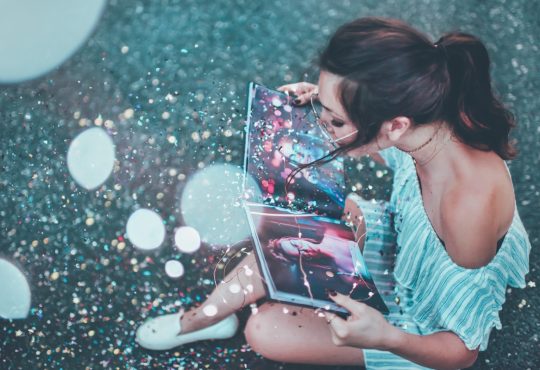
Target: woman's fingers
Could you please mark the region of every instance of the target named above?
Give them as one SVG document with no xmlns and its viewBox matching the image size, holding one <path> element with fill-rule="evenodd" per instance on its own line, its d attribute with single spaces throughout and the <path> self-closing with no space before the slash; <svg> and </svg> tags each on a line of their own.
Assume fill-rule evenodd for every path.
<svg viewBox="0 0 540 370">
<path fill-rule="evenodd" d="M 331 299 L 339 305 L 347 310 L 352 314 L 358 316 L 362 316 L 366 309 L 367 305 L 361 302 L 354 300 L 348 296 L 341 294 L 336 292 L 336 296 L 330 296 Z"/>
<path fill-rule="evenodd" d="M 295 99 L 294 102 L 295 104 L 300 105 L 306 104 L 310 99 L 312 94 L 316 93 L 318 90 L 318 86 L 307 82 L 300 82 L 298 83 L 289 84 L 278 87 L 277 90 L 288 93 L 290 95 Z"/>
<path fill-rule="evenodd" d="M 283 85 L 277 88 L 277 90 L 284 92 L 289 93 L 289 95 L 296 95 L 304 93 L 306 91 L 307 87 L 305 82 L 299 82 L 301 83 L 296 83 Z"/>
<path fill-rule="evenodd" d="M 306 92 L 308 93 L 304 93 L 297 96 L 294 101 L 294 104 L 299 105 L 303 105 L 309 103 L 311 99 L 313 92 Z"/>
<path fill-rule="evenodd" d="M 333 343 L 338 346 L 342 346 L 345 345 L 345 340 L 348 334 L 348 329 L 346 321 L 340 318 L 336 315 L 332 313 L 327 312 L 325 315 L 326 320 L 329 325 L 329 328 L 331 332 L 332 338 Z"/>
<path fill-rule="evenodd" d="M 277 90 L 280 91 L 285 92 L 290 94 L 296 91 L 297 87 L 295 87 L 299 84 L 287 84 L 285 85 L 284 85 L 277 87 Z"/>
</svg>

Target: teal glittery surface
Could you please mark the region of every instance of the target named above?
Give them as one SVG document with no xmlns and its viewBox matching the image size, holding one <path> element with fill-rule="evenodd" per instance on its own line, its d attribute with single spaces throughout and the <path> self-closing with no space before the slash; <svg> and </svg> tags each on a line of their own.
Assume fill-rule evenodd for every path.
<svg viewBox="0 0 540 370">
<path fill-rule="evenodd" d="M 492 77 L 497 91 L 519 120 L 513 135 L 518 141 L 519 157 L 510 164 L 520 213 L 533 245 L 527 288 L 509 291 L 502 315 L 503 331 L 493 331 L 488 350 L 480 355 L 474 369 L 532 369 L 540 367 L 538 334 L 539 300 L 536 284 L 539 264 L 540 184 L 539 69 L 540 2 L 534 1 L 436 1 L 281 1 L 110 1 L 94 33 L 75 55 L 56 70 L 40 78 L 18 85 L 0 86 L 0 256 L 16 263 L 26 274 L 32 293 L 32 307 L 27 320 L 0 321 L 0 367 L 7 369 L 151 368 L 312 369 L 316 367 L 281 364 L 264 359 L 247 347 L 242 331 L 228 341 L 195 343 L 171 352 L 149 353 L 134 343 L 134 331 L 142 318 L 198 304 L 212 290 L 214 268 L 222 253 L 205 247 L 190 256 L 173 249 L 173 229 L 181 223 L 179 200 L 184 184 L 197 169 L 219 161 L 242 165 L 245 86 L 250 79 L 270 87 L 301 80 L 316 81 L 317 72 L 312 62 L 336 26 L 357 17 L 372 15 L 401 18 L 430 35 L 434 42 L 444 32 L 457 29 L 477 35 L 485 42 L 492 60 Z M 118 168 L 102 187 L 89 192 L 75 184 L 67 169 L 66 156 L 70 141 L 83 129 L 97 125 L 105 126 L 115 143 Z M 154 210 L 166 221 L 167 238 L 162 249 L 145 253 L 134 248 L 124 237 L 127 218 L 140 205 Z M 389 174 L 363 160 L 360 167 L 351 162 L 350 178 L 362 172 L 362 196 L 386 195 Z M 168 259 L 179 259 L 187 271 L 180 280 L 172 280 L 165 274 L 163 266 Z M 240 315 L 245 323 L 249 308 Z"/>
</svg>

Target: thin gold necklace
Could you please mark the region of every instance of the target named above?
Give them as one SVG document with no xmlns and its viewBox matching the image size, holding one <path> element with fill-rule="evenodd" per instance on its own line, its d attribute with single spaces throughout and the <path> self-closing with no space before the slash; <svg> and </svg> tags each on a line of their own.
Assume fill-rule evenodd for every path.
<svg viewBox="0 0 540 370">
<path fill-rule="evenodd" d="M 453 133 L 451 133 L 448 138 L 444 141 L 438 151 L 437 151 L 426 161 L 422 163 L 418 163 L 415 158 L 411 156 L 415 165 L 418 164 L 418 166 L 423 166 L 431 161 L 436 155 L 442 151 L 442 150 L 446 145 L 452 138 L 453 137 Z"/>
<path fill-rule="evenodd" d="M 432 136 L 424 143 L 418 147 L 414 149 L 410 150 L 406 150 L 399 148 L 397 148 L 404 152 L 410 154 L 416 152 L 420 150 L 430 143 L 442 127 L 442 124 L 440 124 L 438 128 Z"/>
</svg>

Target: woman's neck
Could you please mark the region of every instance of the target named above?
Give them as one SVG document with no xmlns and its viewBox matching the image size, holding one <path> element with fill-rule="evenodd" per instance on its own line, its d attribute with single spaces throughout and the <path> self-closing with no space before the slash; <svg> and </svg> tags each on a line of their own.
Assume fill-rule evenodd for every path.
<svg viewBox="0 0 540 370">
<path fill-rule="evenodd" d="M 432 124 L 419 126 L 397 147 L 401 150 L 406 152 L 413 157 L 417 171 L 422 174 L 430 176 L 437 174 L 448 173 L 448 169 L 456 162 L 459 151 L 460 143 L 454 135 L 447 123 L 441 121 Z"/>
</svg>

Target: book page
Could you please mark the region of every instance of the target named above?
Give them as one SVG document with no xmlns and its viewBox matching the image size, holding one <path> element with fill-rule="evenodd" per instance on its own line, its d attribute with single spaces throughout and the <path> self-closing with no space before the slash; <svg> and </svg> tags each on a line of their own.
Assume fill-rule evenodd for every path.
<svg viewBox="0 0 540 370">
<path fill-rule="evenodd" d="M 330 302 L 327 294 L 330 289 L 348 295 L 354 300 L 361 301 L 383 312 L 387 309 L 378 292 L 355 241 L 353 231 L 341 222 L 312 214 L 301 214 L 280 208 L 247 202 L 246 209 L 254 229 L 257 255 L 267 278 L 272 280 L 266 284 L 277 291 L 269 293 L 271 297 L 278 292 L 288 294 L 292 299 L 295 295 L 306 299 L 300 300 L 296 299 L 290 301 L 311 304 L 315 307 L 323 307 Z"/>
<path fill-rule="evenodd" d="M 262 199 L 256 200 L 264 203 L 340 218 L 345 198 L 343 158 L 338 158 L 319 167 L 308 167 L 295 175 L 289 187 L 285 187 L 288 176 L 302 165 L 312 162 L 328 154 L 334 147 L 323 135 L 315 120 L 310 105 L 296 107 L 292 105 L 292 98 L 285 94 L 256 84 L 250 84 L 248 99 L 248 113 L 246 138 L 245 169 L 257 182 L 262 192 Z"/>
</svg>

